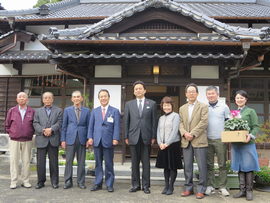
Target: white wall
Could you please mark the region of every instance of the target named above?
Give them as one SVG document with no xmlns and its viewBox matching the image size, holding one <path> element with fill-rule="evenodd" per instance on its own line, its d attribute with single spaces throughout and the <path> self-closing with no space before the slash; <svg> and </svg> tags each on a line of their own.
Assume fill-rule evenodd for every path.
<svg viewBox="0 0 270 203">
<path fill-rule="evenodd" d="M 0 75 L 5 76 L 9 76 L 18 75 L 18 71 L 17 70 L 13 68 L 13 64 L 0 64 Z"/>
<path fill-rule="evenodd" d="M 105 89 L 109 91 L 110 95 L 110 99 L 109 104 L 110 105 L 116 108 L 121 112 L 121 85 L 95 85 L 94 88 L 94 108 L 100 106 L 100 102 L 98 98 L 98 94 L 101 89 Z"/>
<path fill-rule="evenodd" d="M 195 79 L 219 79 L 219 67 L 217 66 L 192 66 L 191 69 L 191 78 L 193 79 L 197 78 Z"/>
<path fill-rule="evenodd" d="M 55 70 L 55 66 L 48 64 L 23 64 L 22 73 L 22 75 L 44 75 L 49 74 L 47 75 L 54 74 L 60 74 L 56 71 Z"/>
<path fill-rule="evenodd" d="M 121 65 L 96 65 L 95 68 L 95 77 L 98 78 L 121 78 L 122 72 L 122 70 Z"/>
</svg>

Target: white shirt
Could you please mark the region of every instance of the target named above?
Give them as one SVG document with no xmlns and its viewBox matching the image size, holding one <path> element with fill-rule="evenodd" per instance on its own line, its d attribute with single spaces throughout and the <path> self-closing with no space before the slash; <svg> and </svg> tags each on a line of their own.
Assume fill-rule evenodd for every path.
<svg viewBox="0 0 270 203">
<path fill-rule="evenodd" d="M 27 109 L 27 107 L 26 105 L 24 109 L 22 109 L 19 105 L 19 109 L 22 120 L 22 123 L 24 121 L 24 117 Z"/>
<path fill-rule="evenodd" d="M 141 105 L 142 103 L 142 109 L 143 111 L 145 101 L 145 97 L 144 96 L 141 100 L 142 100 Z M 139 107 L 140 102 L 139 101 L 140 99 L 137 98 L 137 105 L 138 109 Z"/>
<path fill-rule="evenodd" d="M 104 107 L 102 105 L 101 108 L 101 114 L 103 112 L 103 108 L 105 108 L 105 116 L 108 108 L 108 105 Z"/>
<path fill-rule="evenodd" d="M 195 104 L 196 104 L 197 100 L 192 104 L 188 103 L 188 107 L 189 119 L 189 123 L 191 120 L 191 118 Z"/>
</svg>

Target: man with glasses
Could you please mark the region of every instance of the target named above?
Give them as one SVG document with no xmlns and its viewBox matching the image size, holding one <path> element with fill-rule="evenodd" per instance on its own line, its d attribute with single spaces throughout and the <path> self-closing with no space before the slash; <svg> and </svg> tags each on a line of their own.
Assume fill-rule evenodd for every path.
<svg viewBox="0 0 270 203">
<path fill-rule="evenodd" d="M 193 187 L 194 187 L 193 180 L 193 170 L 194 154 L 198 165 L 199 173 L 199 182 L 197 185 L 197 193 L 196 198 L 200 199 L 204 198 L 204 194 L 206 189 L 206 183 L 207 167 L 206 162 L 208 141 L 207 140 L 207 134 L 206 130 L 208 123 L 208 106 L 202 103 L 197 100 L 198 94 L 198 87 L 193 83 L 186 85 L 185 92 L 186 96 L 188 100 L 188 103 L 181 106 L 179 110 L 180 118 L 180 127 L 179 125 L 180 134 L 182 137 L 181 141 L 181 145 L 183 149 L 184 167 L 185 180 L 184 191 L 181 196 L 185 197 L 194 194 Z"/>
</svg>

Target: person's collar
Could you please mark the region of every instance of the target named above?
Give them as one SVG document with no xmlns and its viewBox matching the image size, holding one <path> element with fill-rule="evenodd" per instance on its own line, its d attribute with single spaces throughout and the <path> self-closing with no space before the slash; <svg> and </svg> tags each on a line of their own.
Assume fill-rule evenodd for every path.
<svg viewBox="0 0 270 203">
<path fill-rule="evenodd" d="M 246 108 L 247 108 L 246 104 L 244 107 L 240 108 L 237 109 L 241 112 Z"/>
<path fill-rule="evenodd" d="M 141 99 L 136 98 L 138 102 L 140 100 L 144 101 L 145 99 L 145 97 L 144 97 Z"/>
<path fill-rule="evenodd" d="M 25 105 L 24 109 L 22 109 L 20 105 L 17 106 L 19 106 L 19 110 L 23 110 L 27 110 L 27 105 Z"/>
<path fill-rule="evenodd" d="M 191 106 L 195 105 L 197 101 L 197 100 L 192 104 L 191 105 L 188 101 L 188 105 Z"/>
<path fill-rule="evenodd" d="M 106 107 L 101 106 L 101 109 L 105 108 L 105 110 L 107 110 L 109 105 L 109 104 L 105 106 Z"/>
<path fill-rule="evenodd" d="M 80 108 L 79 109 L 81 110 L 82 105 L 81 107 L 81 105 L 78 107 L 74 105 L 74 109 Z"/>
<path fill-rule="evenodd" d="M 217 106 L 218 102 L 218 100 L 214 103 L 210 103 L 210 101 L 208 106 L 212 106 L 213 107 Z"/>
<path fill-rule="evenodd" d="M 170 112 L 166 114 L 165 112 L 165 116 L 166 116 L 170 115 L 173 111 Z"/>
<path fill-rule="evenodd" d="M 52 105 L 48 108 L 46 107 L 48 106 L 44 105 L 45 109 L 53 109 L 52 108 L 53 105 Z"/>
</svg>

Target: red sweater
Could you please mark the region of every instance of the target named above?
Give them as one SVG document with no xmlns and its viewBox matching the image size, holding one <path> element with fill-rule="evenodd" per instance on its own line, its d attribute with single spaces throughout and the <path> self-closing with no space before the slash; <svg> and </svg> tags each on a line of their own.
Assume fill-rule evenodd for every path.
<svg viewBox="0 0 270 203">
<path fill-rule="evenodd" d="M 16 141 L 28 141 L 32 140 L 34 132 L 35 132 L 33 127 L 34 109 L 33 109 L 28 106 L 24 117 L 24 121 L 22 123 L 21 115 L 19 109 L 19 105 L 15 105 L 17 106 L 11 108 L 8 112 L 6 119 L 5 125 L 6 131 L 9 135 L 10 139 Z"/>
</svg>

